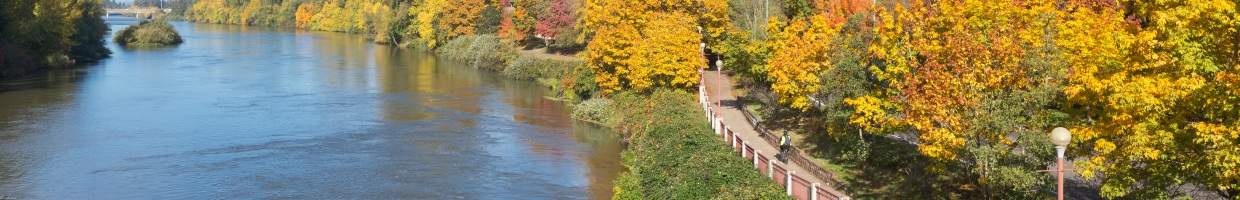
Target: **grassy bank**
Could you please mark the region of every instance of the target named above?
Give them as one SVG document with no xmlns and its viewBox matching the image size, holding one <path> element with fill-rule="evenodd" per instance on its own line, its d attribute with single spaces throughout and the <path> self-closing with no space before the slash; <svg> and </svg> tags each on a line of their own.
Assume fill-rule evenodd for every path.
<svg viewBox="0 0 1240 200">
<path fill-rule="evenodd" d="M 475 68 L 496 71 L 509 78 L 525 80 L 533 80 L 552 88 L 556 94 L 555 98 L 573 101 L 581 101 L 593 96 L 598 87 L 594 81 L 594 76 L 591 70 L 584 67 L 583 61 L 550 58 L 521 53 L 516 47 L 491 34 L 481 34 L 483 35 L 464 36 L 453 39 L 436 48 L 435 52 L 447 58 L 463 62 Z"/>
<path fill-rule="evenodd" d="M 659 90 L 648 95 L 629 93 L 623 93 L 614 97 L 609 109 L 613 111 L 607 122 L 626 135 L 629 147 L 622 155 L 623 163 L 628 171 L 617 178 L 614 199 L 788 199 L 779 187 L 752 168 L 752 163 L 738 156 L 712 133 L 700 109 L 693 99 L 693 94 L 681 91 Z"/>
</svg>

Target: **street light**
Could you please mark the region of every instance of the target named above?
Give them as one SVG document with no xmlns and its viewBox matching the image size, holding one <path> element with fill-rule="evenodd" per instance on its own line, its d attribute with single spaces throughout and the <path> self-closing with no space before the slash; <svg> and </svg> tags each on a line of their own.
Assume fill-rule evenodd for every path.
<svg viewBox="0 0 1240 200">
<path fill-rule="evenodd" d="M 1057 199 L 1062 200 L 1064 199 L 1064 182 L 1063 180 L 1065 157 L 1066 146 L 1071 142 L 1071 135 L 1068 129 L 1062 127 L 1058 127 L 1053 129 L 1050 135 L 1051 143 L 1055 145 L 1057 160 L 1056 170 L 1058 183 L 1057 188 L 1058 188 Z"/>
</svg>

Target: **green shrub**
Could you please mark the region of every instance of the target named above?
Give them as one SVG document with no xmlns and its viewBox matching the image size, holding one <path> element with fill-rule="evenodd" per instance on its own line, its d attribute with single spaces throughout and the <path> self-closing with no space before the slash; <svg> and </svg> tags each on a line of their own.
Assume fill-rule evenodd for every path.
<svg viewBox="0 0 1240 200">
<path fill-rule="evenodd" d="M 183 41 L 178 32 L 169 24 L 163 20 L 156 20 L 143 22 L 137 25 L 132 25 L 117 33 L 113 40 L 117 43 L 123 46 L 138 47 L 155 47 L 181 44 Z"/>
<path fill-rule="evenodd" d="M 575 65 L 571 70 L 567 70 L 562 79 L 562 84 L 556 92 L 568 99 L 575 100 L 583 99 L 593 96 L 598 90 L 597 82 L 595 80 L 595 75 L 593 70 L 584 65 Z"/>
<path fill-rule="evenodd" d="M 550 44 L 548 48 L 550 52 L 574 52 L 583 49 L 585 45 L 577 42 L 577 38 L 582 34 L 580 30 L 573 28 L 569 28 L 554 37 L 554 43 Z"/>
<path fill-rule="evenodd" d="M 562 77 L 566 71 L 584 63 L 580 61 L 563 61 L 550 59 L 538 58 L 531 56 L 517 56 L 514 61 L 503 70 L 502 74 L 508 77 L 519 79 L 555 78 Z"/>
<path fill-rule="evenodd" d="M 506 43 L 501 42 L 499 38 L 492 34 L 483 34 L 485 35 L 463 36 L 450 40 L 437 49 L 441 55 L 451 59 L 463 62 L 476 68 L 493 70 L 498 71 L 503 71 L 506 64 L 516 56 L 516 49 Z"/>
<path fill-rule="evenodd" d="M 574 119 L 599 123 L 605 122 L 611 113 L 612 114 L 610 106 L 612 102 L 610 99 L 602 98 L 592 98 L 575 105 L 571 114 Z"/>
<path fill-rule="evenodd" d="M 773 182 L 752 168 L 752 163 L 738 156 L 720 140 L 714 136 L 692 94 L 685 92 L 662 89 L 648 95 L 623 93 L 616 96 L 611 107 L 614 113 L 611 123 L 627 136 L 630 145 L 622 157 L 628 172 L 617 178 L 614 198 L 623 199 L 787 199 L 782 190 Z"/>
</svg>

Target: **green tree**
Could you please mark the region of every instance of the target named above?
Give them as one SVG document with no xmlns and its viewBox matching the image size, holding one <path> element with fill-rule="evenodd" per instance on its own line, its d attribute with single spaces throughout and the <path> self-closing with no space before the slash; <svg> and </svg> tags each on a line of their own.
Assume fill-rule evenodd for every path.
<svg viewBox="0 0 1240 200">
<path fill-rule="evenodd" d="M 66 65 L 78 62 L 90 62 L 107 57 L 109 53 L 103 46 L 102 37 L 108 30 L 102 21 L 102 3 L 97 0 L 14 0 L 0 2 L 0 56 L 0 77 L 16 76 L 32 71 L 43 69 L 49 66 Z"/>
</svg>

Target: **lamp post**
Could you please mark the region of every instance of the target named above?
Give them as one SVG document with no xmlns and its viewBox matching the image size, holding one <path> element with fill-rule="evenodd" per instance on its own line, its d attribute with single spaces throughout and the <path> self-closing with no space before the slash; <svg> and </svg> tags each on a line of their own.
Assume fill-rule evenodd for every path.
<svg viewBox="0 0 1240 200">
<path fill-rule="evenodd" d="M 1057 162 L 1056 166 L 1057 180 L 1057 200 L 1064 200 L 1064 178 L 1063 180 L 1064 172 L 1065 156 L 1066 146 L 1071 142 L 1071 135 L 1068 129 L 1062 127 L 1058 127 L 1053 129 L 1050 136 L 1051 143 L 1055 145 Z"/>
</svg>

